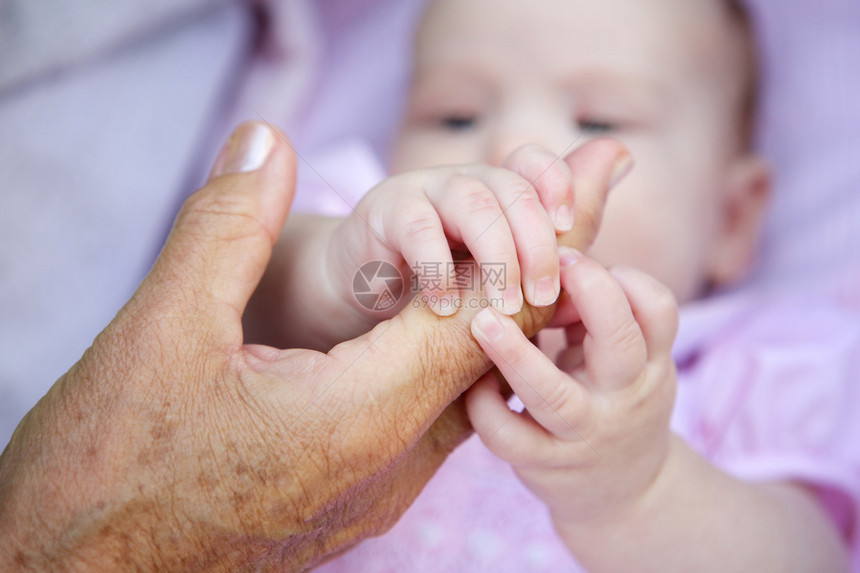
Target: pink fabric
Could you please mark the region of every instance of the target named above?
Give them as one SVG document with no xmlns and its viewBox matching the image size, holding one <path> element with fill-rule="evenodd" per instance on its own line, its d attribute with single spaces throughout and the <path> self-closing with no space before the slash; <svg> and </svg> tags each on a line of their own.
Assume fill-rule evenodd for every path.
<svg viewBox="0 0 860 573">
<path fill-rule="evenodd" d="M 856 527 L 860 498 L 860 396 L 856 375 L 860 368 L 860 317 L 840 308 L 794 298 L 781 302 L 745 297 L 732 297 L 700 303 L 683 310 L 681 334 L 674 355 L 679 364 L 679 389 L 672 425 L 674 430 L 716 466 L 740 478 L 755 481 L 797 481 L 816 488 L 852 550 L 855 567 L 860 567 L 860 547 Z M 469 572 L 576 571 L 581 570 L 554 533 L 545 506 L 520 484 L 510 467 L 493 456 L 474 436 L 452 455 L 399 523 L 387 535 L 366 541 L 347 554 L 317 569 L 322 572 Z"/>
</svg>

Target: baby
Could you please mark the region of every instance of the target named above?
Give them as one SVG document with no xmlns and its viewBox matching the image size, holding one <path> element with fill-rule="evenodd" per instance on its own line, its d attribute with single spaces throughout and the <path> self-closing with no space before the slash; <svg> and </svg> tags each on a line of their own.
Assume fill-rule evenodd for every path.
<svg viewBox="0 0 860 573">
<path fill-rule="evenodd" d="M 824 479 L 803 480 L 804 473 L 780 466 L 750 482 L 719 469 L 704 455 L 713 442 L 696 418 L 709 395 L 730 403 L 732 398 L 710 390 L 680 393 L 678 376 L 737 388 L 732 378 L 746 375 L 692 354 L 677 368 L 672 354 L 679 308 L 741 278 L 754 260 L 758 227 L 770 187 L 768 168 L 749 150 L 755 69 L 749 30 L 741 10 L 724 0 L 491 1 L 436 0 L 428 7 L 419 27 L 408 110 L 393 153 L 394 176 L 372 189 L 348 219 L 293 218 L 283 236 L 292 253 L 274 263 L 269 273 L 288 285 L 285 300 L 298 296 L 319 302 L 288 311 L 291 327 L 311 332 L 323 350 L 393 315 L 407 300 L 382 312 L 368 311 L 350 295 L 355 271 L 368 261 L 383 260 L 416 274 L 426 299 L 440 316 L 455 312 L 457 285 L 420 279 L 427 262 L 447 267 L 454 251 L 468 250 L 479 264 L 501 264 L 505 279 L 486 288 L 497 309 L 484 309 L 472 320 L 473 334 L 527 409 L 520 414 L 508 408 L 494 373 L 483 377 L 466 395 L 469 418 L 487 449 L 512 466 L 517 477 L 545 504 L 557 536 L 581 564 L 591 571 L 838 571 L 847 568 L 846 554 L 835 517 L 851 496 Z M 491 566 L 487 552 L 500 556 L 523 537 L 549 531 L 527 500 L 503 520 L 493 517 L 494 506 L 518 503 L 504 490 L 494 498 L 484 490 L 497 485 L 465 477 L 493 465 L 473 441 L 456 453 L 390 535 L 366 543 L 323 568 L 330 571 L 475 570 L 571 569 L 577 566 L 544 546 L 542 557 L 528 566 L 499 558 Z M 572 229 L 576 188 L 594 184 L 613 186 L 597 240 L 587 255 L 556 246 L 556 234 Z M 509 317 L 527 302 L 537 307 L 553 304 L 562 292 L 553 325 L 564 328 L 566 346 L 554 363 L 527 340 Z M 631 156 L 619 152 L 610 177 L 595 183 L 577 163 L 573 149 L 601 136 L 623 141 L 638 166 L 630 174 Z M 446 532 L 416 534 L 431 517 L 465 531 L 479 513 L 501 533 L 470 545 L 434 541 Z M 751 324 L 754 334 L 734 333 L 746 346 L 774 333 Z M 344 320 L 323 325 L 314 320 L 321 307 Z M 535 526 L 507 523 L 513 514 L 524 522 Z M 511 474 L 498 470 L 498 481 L 511 480 Z M 289 344 L 289 332 L 280 332 L 282 344 Z M 797 463 L 812 463 L 798 452 Z M 438 518 L 447 511 L 460 518 Z"/>
</svg>

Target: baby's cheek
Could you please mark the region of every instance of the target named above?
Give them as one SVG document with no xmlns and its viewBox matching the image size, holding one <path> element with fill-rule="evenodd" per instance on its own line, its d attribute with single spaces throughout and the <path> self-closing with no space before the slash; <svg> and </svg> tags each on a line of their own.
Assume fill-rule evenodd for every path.
<svg viewBox="0 0 860 573">
<path fill-rule="evenodd" d="M 703 266 L 699 245 L 687 222 L 674 220 L 658 209 L 619 209 L 607 210 L 598 238 L 589 253 L 596 260 L 606 266 L 630 266 L 647 273 L 667 285 L 679 300 L 690 300 L 698 290 L 702 280 Z"/>
</svg>

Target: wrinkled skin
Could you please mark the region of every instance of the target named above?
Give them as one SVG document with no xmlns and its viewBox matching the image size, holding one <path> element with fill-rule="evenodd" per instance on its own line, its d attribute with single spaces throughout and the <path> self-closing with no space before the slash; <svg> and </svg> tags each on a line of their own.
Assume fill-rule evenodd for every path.
<svg viewBox="0 0 860 573">
<path fill-rule="evenodd" d="M 450 452 L 471 432 L 459 396 L 492 365 L 469 333 L 470 313 L 464 310 L 449 318 L 439 318 L 426 308 L 410 308 L 361 337 L 338 345 L 328 353 L 244 345 L 240 316 L 263 272 L 295 189 L 295 157 L 282 135 L 263 167 L 255 171 L 215 176 L 185 203 L 162 254 L 135 294 L 83 356 L 22 421 L 0 459 L 0 570 L 123 570 L 300 571 L 392 526 Z M 597 229 L 613 162 L 623 146 L 598 140 L 565 159 L 580 177 L 576 191 L 576 227 L 562 242 L 583 249 L 591 243 Z M 516 319 L 529 335 L 549 320 L 551 309 L 525 309 Z"/>
</svg>

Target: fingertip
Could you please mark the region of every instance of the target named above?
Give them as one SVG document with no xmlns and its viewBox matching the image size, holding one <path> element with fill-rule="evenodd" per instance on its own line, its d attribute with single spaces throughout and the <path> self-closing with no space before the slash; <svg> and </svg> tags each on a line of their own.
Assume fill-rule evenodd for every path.
<svg viewBox="0 0 860 573">
<path fill-rule="evenodd" d="M 450 293 L 440 297 L 433 295 L 431 300 L 435 304 L 431 304 L 434 313 L 441 317 L 445 318 L 455 315 L 458 311 L 460 304 L 460 298 L 458 294 Z"/>
<path fill-rule="evenodd" d="M 541 308 L 553 304 L 557 301 L 560 291 L 560 280 L 557 271 L 554 275 L 543 277 L 534 282 L 528 283 L 528 300 L 533 306 Z"/>
<path fill-rule="evenodd" d="M 588 270 L 583 268 L 588 266 L 582 263 L 590 260 L 581 252 L 573 248 L 561 246 L 559 250 L 560 279 L 562 290 L 571 294 L 576 287 L 577 282 L 581 280 L 582 274 Z"/>
<path fill-rule="evenodd" d="M 565 246 L 560 246 L 558 250 L 560 267 L 565 268 L 573 265 L 583 259 L 583 253 L 573 248 Z"/>
<path fill-rule="evenodd" d="M 613 165 L 612 172 L 610 176 L 609 185 L 610 190 L 614 189 L 618 184 L 626 178 L 633 169 L 635 164 L 632 156 L 625 149 L 625 152 L 621 153 L 616 159 Z"/>
<path fill-rule="evenodd" d="M 472 320 L 471 325 L 471 329 L 474 336 L 479 339 L 489 343 L 494 343 L 501 339 L 504 333 L 505 327 L 499 314 L 492 308 L 486 308 L 477 313 Z"/>
<path fill-rule="evenodd" d="M 560 233 L 565 233 L 571 231 L 574 227 L 575 222 L 573 209 L 570 205 L 565 203 L 557 207 L 553 216 L 553 219 L 556 231 Z"/>
<path fill-rule="evenodd" d="M 452 316 L 457 314 L 462 304 L 462 298 L 458 295 L 451 295 L 444 298 L 442 305 L 445 312 L 445 316 Z"/>
<path fill-rule="evenodd" d="M 515 285 L 496 292 L 498 299 L 490 301 L 494 308 L 506 316 L 514 316 L 522 310 L 524 303 L 524 296 L 520 286 Z"/>
</svg>

